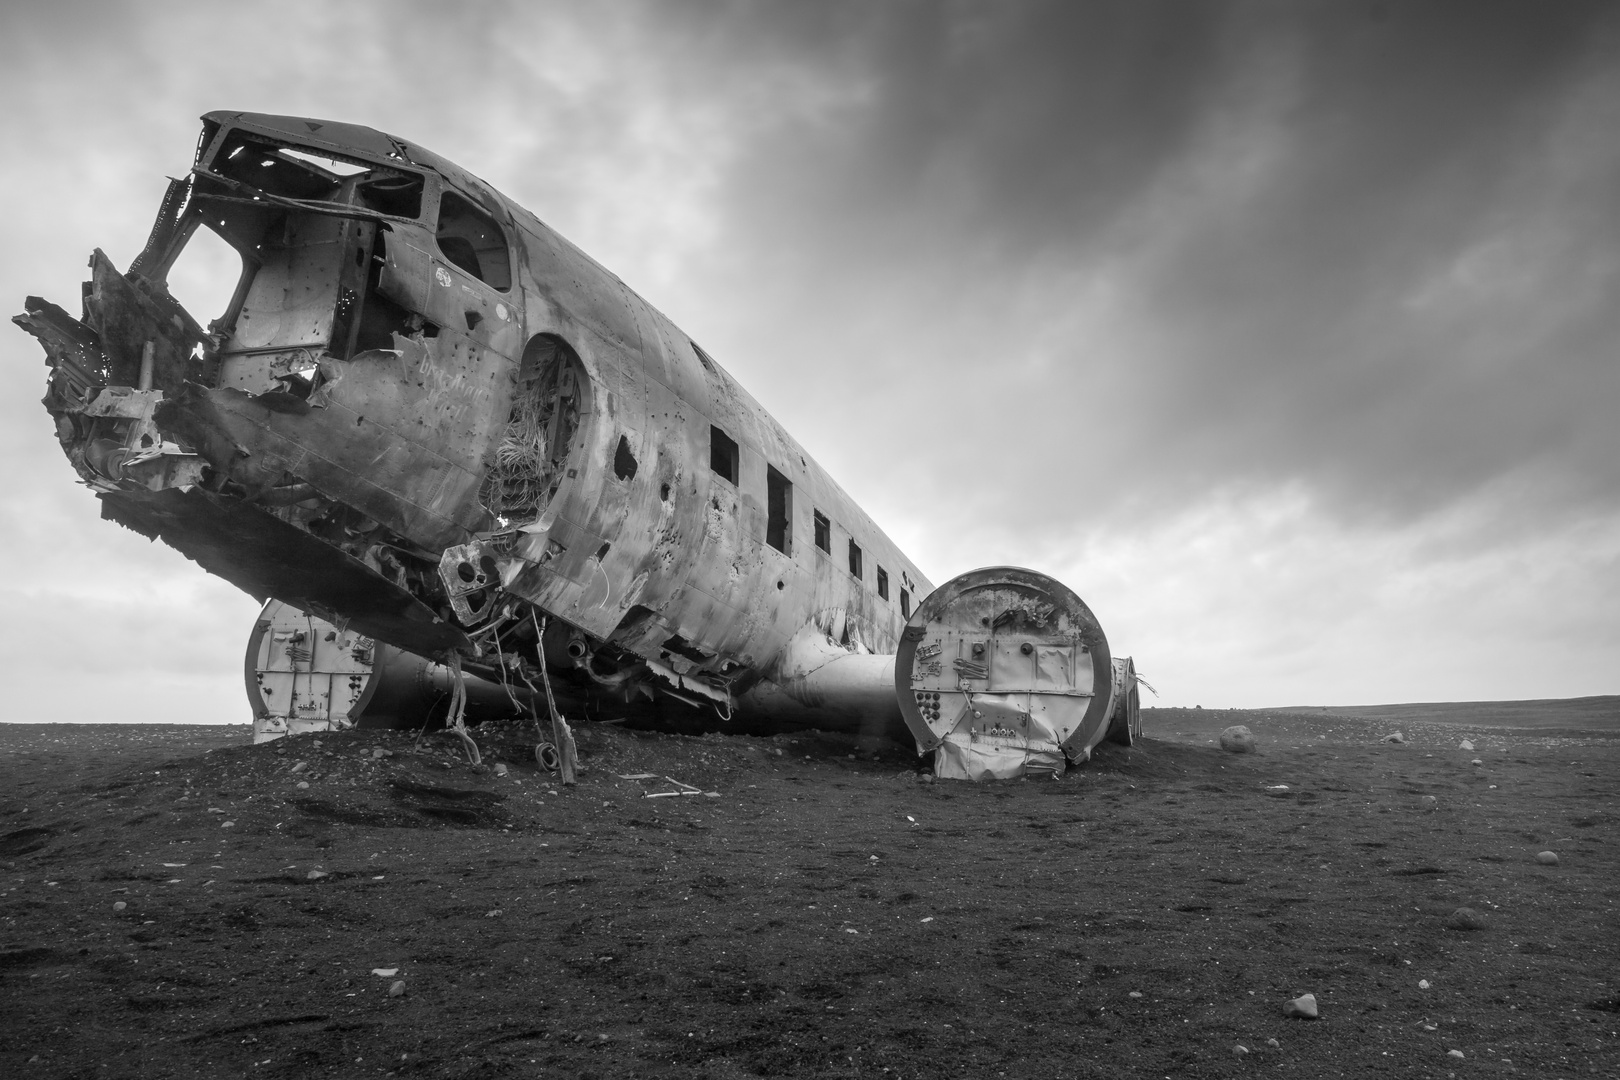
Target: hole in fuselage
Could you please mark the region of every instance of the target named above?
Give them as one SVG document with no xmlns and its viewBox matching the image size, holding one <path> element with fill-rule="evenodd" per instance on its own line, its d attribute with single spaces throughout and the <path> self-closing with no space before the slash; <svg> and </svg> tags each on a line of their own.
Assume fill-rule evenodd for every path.
<svg viewBox="0 0 1620 1080">
<path fill-rule="evenodd" d="M 633 479 L 639 466 L 626 438 L 622 434 L 619 440 L 614 459 L 614 468 L 615 474 L 618 479 L 627 481 Z"/>
</svg>

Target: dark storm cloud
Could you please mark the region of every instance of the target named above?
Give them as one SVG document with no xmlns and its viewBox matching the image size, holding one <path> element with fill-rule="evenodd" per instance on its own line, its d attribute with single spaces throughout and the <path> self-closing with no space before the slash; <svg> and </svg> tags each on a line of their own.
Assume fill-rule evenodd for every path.
<svg viewBox="0 0 1620 1080">
<path fill-rule="evenodd" d="M 1617 12 L 1597 4 L 1025 4 L 737 5 L 696 44 L 708 62 L 767 56 L 808 66 L 845 92 L 835 109 L 757 138 L 730 175 L 730 239 L 755 273 L 769 266 L 781 296 L 769 319 L 811 294 L 843 321 L 842 358 L 822 352 L 820 369 L 847 388 L 875 352 L 935 375 L 914 399 L 962 428 L 1012 427 L 1040 453 L 1052 453 L 1079 427 L 1113 450 L 1089 450 L 1098 468 L 1126 469 L 1167 502 L 1219 485 L 1305 483 L 1341 512 L 1411 518 L 1527 469 L 1574 501 L 1611 498 L 1620 486 L 1620 442 L 1607 418 L 1620 392 L 1616 118 Z M 1087 322 L 1067 327 L 1088 281 L 1103 289 L 1120 341 L 1087 336 Z M 1027 503 L 1028 489 L 1012 483 L 1004 498 Z"/>
</svg>

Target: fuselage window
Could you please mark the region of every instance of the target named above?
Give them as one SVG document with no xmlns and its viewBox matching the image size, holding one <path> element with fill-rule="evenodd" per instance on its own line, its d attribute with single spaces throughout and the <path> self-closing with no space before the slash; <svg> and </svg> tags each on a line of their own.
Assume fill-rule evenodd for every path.
<svg viewBox="0 0 1620 1080">
<path fill-rule="evenodd" d="M 876 585 L 878 596 L 886 601 L 889 597 L 889 586 L 887 573 L 880 565 L 876 570 Z"/>
<path fill-rule="evenodd" d="M 768 545 L 785 554 L 791 554 L 792 484 L 773 467 L 767 465 L 767 530 L 766 541 Z"/>
<path fill-rule="evenodd" d="M 448 261 L 499 291 L 507 291 L 511 284 L 510 260 L 504 235 L 494 219 L 456 192 L 446 191 L 441 195 L 436 239 L 441 252 Z"/>
<path fill-rule="evenodd" d="M 900 591 L 900 605 L 903 618 L 910 619 L 910 599 L 909 592 L 903 588 Z"/>
<path fill-rule="evenodd" d="M 858 579 L 862 579 L 862 549 L 852 538 L 848 544 L 848 560 L 850 573 Z"/>
<path fill-rule="evenodd" d="M 718 427 L 711 426 L 710 443 L 711 470 L 735 485 L 739 478 L 739 450 L 737 444 Z"/>
<path fill-rule="evenodd" d="M 830 520 L 818 511 L 814 515 L 814 540 L 817 547 L 830 554 L 831 549 L 830 536 Z"/>
</svg>

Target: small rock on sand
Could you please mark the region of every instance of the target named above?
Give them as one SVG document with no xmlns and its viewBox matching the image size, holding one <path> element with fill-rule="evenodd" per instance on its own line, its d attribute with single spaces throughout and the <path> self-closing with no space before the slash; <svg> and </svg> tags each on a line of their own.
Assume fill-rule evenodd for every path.
<svg viewBox="0 0 1620 1080">
<path fill-rule="evenodd" d="M 1448 1056 L 1453 1058 L 1460 1059 L 1464 1058 L 1465 1054 L 1461 1051 L 1456 1049 L 1452 1049 L 1448 1051 Z"/>
<path fill-rule="evenodd" d="M 1284 1015 L 1294 1017 L 1314 1019 L 1318 1017 L 1318 1007 L 1314 994 L 1306 993 L 1286 1003 L 1283 1007 Z"/>
<path fill-rule="evenodd" d="M 404 980 L 398 980 L 391 985 L 388 994 L 390 998 L 402 997 L 405 994 L 406 988 Z"/>
<path fill-rule="evenodd" d="M 1256 746 L 1256 740 L 1253 734 L 1245 725 L 1234 725 L 1223 730 L 1219 737 L 1219 743 L 1222 749 L 1234 753 L 1244 753 L 1253 752 Z"/>
<path fill-rule="evenodd" d="M 1395 732 L 1382 738 L 1383 743 L 1398 744 L 1405 744 L 1407 741 L 1402 732 Z"/>
<path fill-rule="evenodd" d="M 123 901 L 117 901 L 112 906 L 114 912 L 123 912 L 127 907 L 127 903 Z"/>
<path fill-rule="evenodd" d="M 502 763 L 497 763 L 494 767 L 493 771 L 496 776 L 506 776 L 508 771 L 506 765 Z"/>
<path fill-rule="evenodd" d="M 1486 921 L 1482 914 L 1474 909 L 1466 907 L 1460 907 L 1454 911 L 1448 920 L 1448 925 L 1453 929 L 1469 931 L 1485 929 Z"/>
<path fill-rule="evenodd" d="M 1473 745 L 1471 741 L 1465 739 L 1459 744 L 1459 749 L 1467 751 L 1471 751 L 1475 749 L 1474 743 Z"/>
<path fill-rule="evenodd" d="M 1538 853 L 1535 858 L 1539 864 L 1553 866 L 1559 865 L 1559 857 L 1556 852 L 1550 850 L 1546 850 Z"/>
<path fill-rule="evenodd" d="M 1471 765 L 1478 767 L 1479 766 L 1483 766 L 1483 760 L 1476 758 L 1471 761 Z"/>
</svg>

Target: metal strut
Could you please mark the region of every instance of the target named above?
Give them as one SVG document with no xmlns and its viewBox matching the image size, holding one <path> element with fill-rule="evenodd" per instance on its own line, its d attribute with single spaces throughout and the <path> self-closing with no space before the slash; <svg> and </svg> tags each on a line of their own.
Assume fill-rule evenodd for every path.
<svg viewBox="0 0 1620 1080">
<path fill-rule="evenodd" d="M 530 613 L 537 631 L 537 652 L 545 695 L 552 724 L 553 740 L 558 767 L 563 785 L 573 785 L 576 781 L 577 752 L 571 729 L 556 707 L 550 683 L 544 651 L 544 640 L 545 622 L 536 616 L 535 610 L 531 608 Z M 537 760 L 543 767 L 547 767 L 541 747 L 536 747 Z"/>
</svg>

